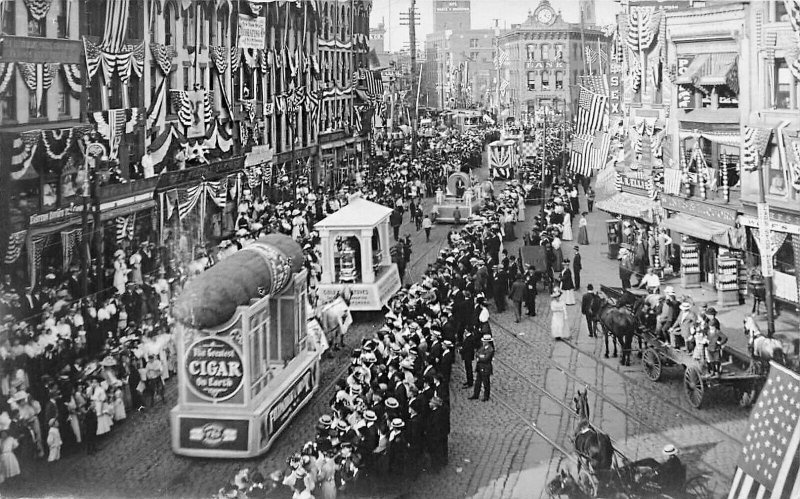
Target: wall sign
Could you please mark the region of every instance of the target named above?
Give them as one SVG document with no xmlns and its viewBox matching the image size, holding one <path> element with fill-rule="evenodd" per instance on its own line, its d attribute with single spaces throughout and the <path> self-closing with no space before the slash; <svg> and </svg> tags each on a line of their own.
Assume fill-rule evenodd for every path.
<svg viewBox="0 0 800 499">
<path fill-rule="evenodd" d="M 243 369 L 241 357 L 237 350 L 230 344 L 218 338 L 212 337 L 207 337 L 196 342 L 187 349 L 184 364 L 186 371 L 187 385 L 196 395 L 205 400 L 215 402 L 220 402 L 231 398 L 241 387 L 243 383 Z"/>
<path fill-rule="evenodd" d="M 266 17 L 251 17 L 247 15 L 239 14 L 238 25 L 239 30 L 238 47 L 242 49 L 264 49 L 266 36 Z"/>
<path fill-rule="evenodd" d="M 239 451 L 246 451 L 248 447 L 248 436 L 249 422 L 245 420 L 232 420 L 205 418 L 180 418 L 179 427 L 179 440 L 181 448 L 194 449 L 209 449 Z"/>
<path fill-rule="evenodd" d="M 666 194 L 661 197 L 662 208 L 696 216 L 700 218 L 719 222 L 730 226 L 734 226 L 737 216 L 737 211 L 734 209 L 727 208 L 689 199 L 686 199 Z"/>
<path fill-rule="evenodd" d="M 650 180 L 646 178 L 642 178 L 624 175 L 620 175 L 621 187 L 622 192 L 625 192 L 645 197 L 649 196 L 648 191 Z"/>
<path fill-rule="evenodd" d="M 525 68 L 530 69 L 537 69 L 541 70 L 543 69 L 562 68 L 566 68 L 564 60 L 557 60 L 553 61 L 525 61 Z"/>
<path fill-rule="evenodd" d="M 622 84 L 622 65 L 618 63 L 611 63 L 610 67 L 609 84 L 609 89 L 610 93 L 609 97 L 610 113 L 613 114 L 622 114 L 621 104 L 623 91 Z"/>
</svg>

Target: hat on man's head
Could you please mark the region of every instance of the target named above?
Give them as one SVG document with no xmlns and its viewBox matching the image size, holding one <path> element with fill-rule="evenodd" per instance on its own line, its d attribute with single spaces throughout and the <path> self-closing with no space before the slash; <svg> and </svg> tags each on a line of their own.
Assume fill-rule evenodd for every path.
<svg viewBox="0 0 800 499">
<path fill-rule="evenodd" d="M 692 304 L 690 302 L 686 301 L 683 301 L 680 306 L 680 310 L 687 311 L 691 309 L 692 308 Z"/>
<path fill-rule="evenodd" d="M 481 339 L 482 342 L 489 342 L 493 341 L 493 339 L 492 335 L 487 333 L 488 334 L 484 334 Z"/>
<path fill-rule="evenodd" d="M 664 291 L 665 295 L 670 296 L 675 296 L 675 294 L 676 294 L 673 286 L 666 286 Z"/>
<path fill-rule="evenodd" d="M 667 444 L 663 449 L 662 453 L 666 456 L 671 456 L 676 455 L 679 453 L 678 452 L 674 445 L 671 444 Z"/>
</svg>

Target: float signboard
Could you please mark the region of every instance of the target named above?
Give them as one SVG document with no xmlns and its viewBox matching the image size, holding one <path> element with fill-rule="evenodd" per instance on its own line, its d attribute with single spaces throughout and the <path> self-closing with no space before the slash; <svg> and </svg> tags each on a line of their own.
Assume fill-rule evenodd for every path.
<svg viewBox="0 0 800 499">
<path fill-rule="evenodd" d="M 186 377 L 190 390 L 204 400 L 215 402 L 227 401 L 238 392 L 242 386 L 244 377 L 241 357 L 238 351 L 230 344 L 218 338 L 210 337 L 198 340 L 187 349 L 185 360 Z"/>
</svg>

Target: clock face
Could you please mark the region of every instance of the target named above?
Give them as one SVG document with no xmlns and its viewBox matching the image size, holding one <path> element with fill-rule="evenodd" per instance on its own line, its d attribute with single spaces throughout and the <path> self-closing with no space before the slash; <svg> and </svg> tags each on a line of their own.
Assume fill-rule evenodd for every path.
<svg viewBox="0 0 800 499">
<path fill-rule="evenodd" d="M 544 8 L 537 13 L 537 17 L 538 21 L 544 24 L 549 24 L 553 21 L 554 17 L 554 12 L 550 9 Z"/>
</svg>

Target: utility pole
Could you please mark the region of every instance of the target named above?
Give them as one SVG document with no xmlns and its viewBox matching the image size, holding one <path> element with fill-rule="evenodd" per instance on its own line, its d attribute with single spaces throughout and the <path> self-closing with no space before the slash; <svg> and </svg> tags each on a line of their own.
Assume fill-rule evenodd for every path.
<svg viewBox="0 0 800 499">
<path fill-rule="evenodd" d="M 410 89 L 412 98 L 417 94 L 416 86 L 418 84 L 416 80 L 417 71 L 416 66 L 417 57 L 416 36 L 416 26 L 418 22 L 418 16 L 416 4 L 416 0 L 411 0 L 411 5 L 406 16 L 401 15 L 401 25 L 407 25 L 409 29 L 410 55 L 410 71 L 411 77 L 410 81 L 411 87 Z M 412 158 L 416 158 L 417 148 L 417 126 L 418 120 L 416 106 L 413 115 L 411 115 L 412 137 Z"/>
<path fill-rule="evenodd" d="M 759 181 L 759 201 L 757 205 L 759 232 L 760 240 L 761 268 L 765 290 L 765 302 L 767 318 L 768 333 L 768 337 L 772 338 L 775 332 L 774 313 L 773 284 L 773 270 L 771 248 L 771 240 L 770 236 L 771 230 L 769 215 L 769 206 L 765 199 L 764 162 L 760 155 L 756 157 L 757 170 L 756 171 Z"/>
<path fill-rule="evenodd" d="M 500 59 L 500 49 L 499 34 L 500 34 L 499 23 L 500 19 L 494 18 L 494 39 L 495 55 L 494 62 L 496 70 L 495 106 L 496 108 L 496 119 L 498 123 L 501 119 L 500 90 L 500 83 L 501 67 L 499 63 Z"/>
</svg>

